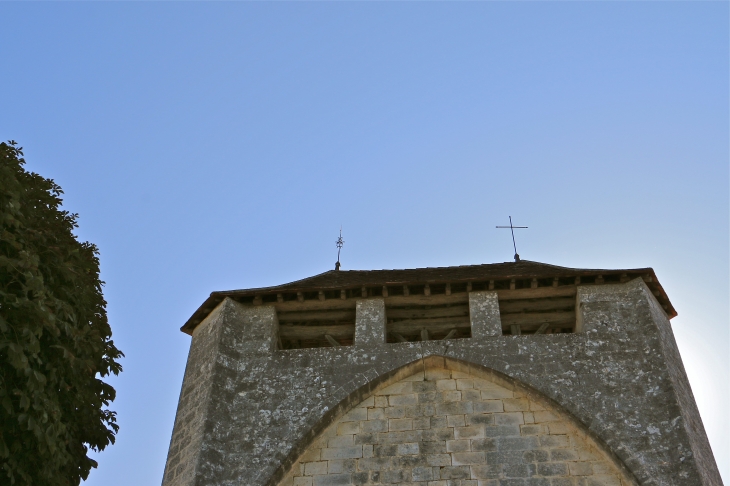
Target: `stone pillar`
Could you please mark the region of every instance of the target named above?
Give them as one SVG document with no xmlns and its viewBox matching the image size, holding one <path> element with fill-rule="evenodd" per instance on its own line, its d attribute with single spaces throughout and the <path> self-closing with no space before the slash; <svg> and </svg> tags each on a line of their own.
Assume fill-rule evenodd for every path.
<svg viewBox="0 0 730 486">
<path fill-rule="evenodd" d="M 575 333 L 613 333 L 624 334 L 636 332 L 640 333 L 647 332 L 634 325 L 627 325 L 628 322 L 638 323 L 635 313 L 637 309 L 643 308 L 651 301 L 655 302 L 655 298 L 640 278 L 621 284 L 589 285 L 578 286 L 576 296 L 576 322 Z M 667 315 L 660 309 L 662 319 L 668 324 Z"/>
<path fill-rule="evenodd" d="M 217 399 L 218 389 L 227 374 L 226 370 L 235 370 L 241 361 L 271 354 L 276 349 L 278 341 L 278 322 L 274 306 L 246 307 L 226 297 L 194 330 L 177 411 L 162 485 L 167 486 L 191 486 L 201 483 L 195 478 L 199 475 L 200 453 L 204 446 L 206 424 Z"/>
<path fill-rule="evenodd" d="M 386 341 L 385 336 L 386 316 L 384 299 L 380 298 L 356 300 L 356 318 L 355 345 L 363 347 L 384 344 Z"/>
<path fill-rule="evenodd" d="M 589 349 L 594 353 L 612 341 L 620 344 L 621 353 L 642 356 L 644 370 L 652 366 L 650 374 L 657 388 L 661 387 L 664 393 L 656 393 L 664 402 L 659 409 L 679 412 L 672 421 L 662 421 L 661 435 L 666 444 L 672 444 L 681 469 L 677 476 L 684 478 L 686 483 L 707 486 L 722 486 L 722 481 L 704 429 L 667 315 L 648 287 L 640 277 L 623 284 L 611 284 L 595 286 L 579 286 L 576 297 L 576 332 L 586 334 Z"/>
<path fill-rule="evenodd" d="M 497 292 L 493 291 L 476 291 L 469 293 L 469 306 L 471 326 L 471 334 L 472 338 L 482 338 L 500 336 L 502 335 L 502 330 Z"/>
</svg>

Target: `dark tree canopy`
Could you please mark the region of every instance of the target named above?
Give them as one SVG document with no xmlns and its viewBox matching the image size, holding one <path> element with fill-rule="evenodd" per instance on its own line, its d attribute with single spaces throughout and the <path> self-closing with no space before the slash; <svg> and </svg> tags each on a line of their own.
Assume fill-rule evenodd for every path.
<svg viewBox="0 0 730 486">
<path fill-rule="evenodd" d="M 118 361 L 124 355 L 113 345 L 99 274 L 98 248 L 91 243 L 78 241 L 73 233 L 78 215 L 61 210 L 61 188 L 51 180 L 25 170 L 22 150 L 12 141 L 0 145 L 0 484 L 78 485 L 97 463 L 87 456 L 89 449 L 98 451 L 113 443 L 118 430 L 115 413 L 106 408 L 115 397 L 115 390 L 100 378 L 122 371 Z"/>
</svg>

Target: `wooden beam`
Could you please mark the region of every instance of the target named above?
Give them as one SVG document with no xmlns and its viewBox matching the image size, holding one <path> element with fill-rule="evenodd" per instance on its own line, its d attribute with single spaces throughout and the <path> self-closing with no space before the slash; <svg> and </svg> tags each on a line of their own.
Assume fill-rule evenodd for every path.
<svg viewBox="0 0 730 486">
<path fill-rule="evenodd" d="M 278 312 L 277 316 L 280 323 L 291 322 L 324 321 L 355 321 L 356 315 L 355 309 L 349 309 L 347 310 L 335 310 L 287 312 Z"/>
<path fill-rule="evenodd" d="M 445 287 L 445 295 L 450 296 L 451 294 L 451 284 L 449 283 L 447 283 Z"/>
<path fill-rule="evenodd" d="M 419 295 L 398 295 L 385 297 L 386 307 L 400 307 L 410 305 L 430 305 L 434 306 L 443 305 L 468 304 L 468 292 L 452 292 L 451 295 L 438 294 L 429 296 Z M 297 292 L 297 300 L 272 303 L 279 312 L 318 310 L 354 309 L 356 299 L 342 299 L 342 290 L 340 299 L 329 299 L 323 302 L 317 299 L 305 300 L 301 292 Z M 576 296 L 576 287 L 572 285 L 562 285 L 558 287 L 540 287 L 536 289 L 496 290 L 500 304 L 508 300 L 572 297 Z M 250 306 L 253 304 L 241 304 L 245 306 Z"/>
<path fill-rule="evenodd" d="M 388 297 L 388 288 L 387 286 L 383 286 L 382 289 L 382 296 L 384 297 Z"/>
<path fill-rule="evenodd" d="M 457 333 L 457 330 L 456 329 L 452 329 L 443 339 L 445 340 L 450 339 Z"/>
<path fill-rule="evenodd" d="M 340 291 L 340 299 L 342 300 L 346 300 L 347 296 L 347 293 L 344 289 Z"/>
<path fill-rule="evenodd" d="M 423 328 L 421 331 L 421 340 L 424 341 L 428 341 L 429 339 L 429 334 L 427 329 Z"/>
<path fill-rule="evenodd" d="M 303 302 L 295 301 L 286 301 L 282 303 L 274 303 L 276 309 L 279 313 L 283 312 L 329 310 L 343 310 L 348 309 L 355 310 L 356 300 L 352 299 L 341 300 L 337 299 L 330 299 L 323 302 L 316 299 L 312 300 L 307 300 Z"/>
<path fill-rule="evenodd" d="M 471 292 L 473 287 L 472 284 L 472 282 L 468 282 L 467 285 L 467 292 Z"/>
<path fill-rule="evenodd" d="M 510 326 L 511 334 L 514 335 L 521 335 L 521 329 L 519 325 L 515 324 L 514 324 Z"/>
<path fill-rule="evenodd" d="M 575 312 L 571 311 L 558 311 L 560 312 L 530 313 L 502 314 L 500 318 L 503 327 L 514 325 L 534 325 L 536 326 L 546 322 L 552 325 L 568 323 L 575 324 Z"/>
<path fill-rule="evenodd" d="M 403 285 L 403 296 L 409 296 L 409 289 L 408 285 Z"/>
<path fill-rule="evenodd" d="M 533 299 L 551 297 L 575 297 L 577 290 L 575 286 L 561 286 L 556 288 L 550 287 L 540 287 L 536 289 L 497 290 L 499 301 L 519 299 Z"/>
<path fill-rule="evenodd" d="M 444 333 L 445 335 L 449 331 L 454 328 L 467 330 L 471 328 L 471 323 L 467 320 L 463 320 L 459 322 L 450 322 L 446 319 L 437 319 L 432 322 L 426 324 L 423 320 L 402 321 L 388 324 L 387 327 L 390 332 L 396 332 L 405 335 L 417 335 L 420 329 L 423 329 L 426 325 L 430 331 L 430 332 L 438 334 Z"/>
<path fill-rule="evenodd" d="M 494 290 L 494 285 L 495 287 L 494 280 L 489 280 L 488 289 L 490 290 Z"/>
<path fill-rule="evenodd" d="M 556 288 L 559 286 L 559 279 L 560 278 L 556 277 L 553 280 L 552 285 L 555 289 Z"/>
<path fill-rule="evenodd" d="M 395 337 L 398 342 L 408 342 L 408 340 L 400 334 L 398 333 L 392 332 L 391 334 Z"/>
<path fill-rule="evenodd" d="M 324 301 L 326 298 L 325 294 L 324 292 L 320 290 L 318 293 L 318 297 L 320 301 Z"/>
<path fill-rule="evenodd" d="M 279 332 L 282 340 L 313 340 L 320 339 L 324 333 L 339 339 L 352 339 L 355 332 L 355 324 L 324 326 L 312 326 L 287 324 L 280 326 Z"/>
<path fill-rule="evenodd" d="M 430 296 L 431 294 L 430 289 L 430 285 L 428 284 L 427 283 L 424 287 L 424 295 L 426 296 Z"/>
<path fill-rule="evenodd" d="M 283 303 L 284 301 L 283 294 L 279 293 L 277 295 L 277 302 L 279 303 Z"/>
<path fill-rule="evenodd" d="M 529 299 L 519 300 L 510 300 L 499 302 L 500 313 L 503 314 L 525 312 L 559 310 L 574 310 L 575 304 L 575 297 L 559 297 L 557 298 Z"/>
<path fill-rule="evenodd" d="M 387 309 L 387 318 L 405 318 L 409 319 L 422 318 L 469 316 L 469 309 L 468 305 L 455 305 L 448 307 L 437 307 L 429 309 L 420 309 L 398 308 L 391 307 Z"/>
<path fill-rule="evenodd" d="M 324 336 L 331 346 L 336 347 L 342 346 L 340 344 L 340 343 L 335 340 L 331 335 L 327 334 L 324 335 Z"/>
<path fill-rule="evenodd" d="M 367 288 L 364 286 L 362 286 L 361 291 L 361 295 L 363 298 L 367 298 L 368 294 Z"/>
<path fill-rule="evenodd" d="M 544 323 L 540 325 L 540 326 L 535 332 L 535 334 L 544 334 L 550 324 L 548 323 Z"/>
</svg>

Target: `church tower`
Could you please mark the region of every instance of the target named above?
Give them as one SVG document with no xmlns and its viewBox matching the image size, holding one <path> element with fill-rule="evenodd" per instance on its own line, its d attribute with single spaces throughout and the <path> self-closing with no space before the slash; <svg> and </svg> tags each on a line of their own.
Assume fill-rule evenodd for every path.
<svg viewBox="0 0 730 486">
<path fill-rule="evenodd" d="M 313 486 L 336 485 L 482 486 L 624 486 L 633 485 L 722 486 L 721 481 L 669 323 L 676 312 L 651 268 L 624 270 L 573 269 L 527 261 L 513 263 L 404 270 L 354 271 L 335 270 L 277 287 L 213 292 L 182 328 L 192 339 L 162 486 Z"/>
</svg>

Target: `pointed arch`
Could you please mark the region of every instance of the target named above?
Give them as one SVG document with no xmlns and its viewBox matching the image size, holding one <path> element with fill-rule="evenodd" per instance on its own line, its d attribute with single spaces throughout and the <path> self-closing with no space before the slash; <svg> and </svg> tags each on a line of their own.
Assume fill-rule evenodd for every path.
<svg viewBox="0 0 730 486">
<path fill-rule="evenodd" d="M 430 356 L 419 359 L 379 376 L 352 392 L 334 408 L 328 411 L 298 444 L 271 480 L 270 485 L 289 486 L 325 484 L 328 480 L 334 484 L 356 484 L 365 481 L 393 484 L 449 479 L 482 480 L 516 477 L 551 478 L 551 484 L 573 484 L 577 478 L 591 476 L 601 484 L 613 486 L 638 485 L 636 478 L 603 441 L 563 407 L 533 388 L 497 371 L 465 361 L 442 356 Z"/>
</svg>

